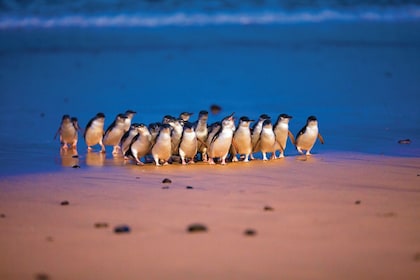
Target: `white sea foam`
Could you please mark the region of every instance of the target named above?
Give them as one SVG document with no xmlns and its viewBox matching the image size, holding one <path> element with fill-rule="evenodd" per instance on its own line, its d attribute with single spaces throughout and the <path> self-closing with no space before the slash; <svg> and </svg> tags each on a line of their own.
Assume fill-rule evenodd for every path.
<svg viewBox="0 0 420 280">
<path fill-rule="evenodd" d="M 420 20 L 420 6 L 407 6 L 398 8 L 386 9 L 358 10 L 346 11 L 327 9 L 316 11 L 312 10 L 288 12 L 282 11 L 275 12 L 271 11 L 262 12 L 214 13 L 194 13 L 176 12 L 169 14 L 130 14 L 124 13 L 113 15 L 66 15 L 53 17 L 39 16 L 4 16 L 0 17 L 0 29 L 27 28 L 81 27 L 151 27 L 174 26 L 195 26 L 218 25 L 281 24 L 314 23 L 329 21 L 416 21 Z"/>
</svg>

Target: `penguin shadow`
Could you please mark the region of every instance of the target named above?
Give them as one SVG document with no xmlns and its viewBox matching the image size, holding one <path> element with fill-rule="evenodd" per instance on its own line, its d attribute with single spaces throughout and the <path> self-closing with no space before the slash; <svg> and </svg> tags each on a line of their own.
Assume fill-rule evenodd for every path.
<svg viewBox="0 0 420 280">
<path fill-rule="evenodd" d="M 71 167 L 79 164 L 79 158 L 78 153 L 76 149 L 60 149 L 61 165 L 65 167 Z"/>
<path fill-rule="evenodd" d="M 318 161 L 314 155 L 310 155 L 300 154 L 295 157 L 297 161 L 310 162 L 318 162 Z"/>
<path fill-rule="evenodd" d="M 91 166 L 103 166 L 105 163 L 106 154 L 101 152 L 88 152 L 86 155 L 86 165 Z"/>
</svg>

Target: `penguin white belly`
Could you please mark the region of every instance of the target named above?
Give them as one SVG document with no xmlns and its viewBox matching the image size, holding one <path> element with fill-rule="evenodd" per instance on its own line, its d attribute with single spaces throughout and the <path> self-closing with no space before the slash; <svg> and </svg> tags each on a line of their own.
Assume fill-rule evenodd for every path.
<svg viewBox="0 0 420 280">
<path fill-rule="evenodd" d="M 197 151 L 197 140 L 195 134 L 196 133 L 187 133 L 189 134 L 184 134 L 181 144 L 179 148 L 180 156 L 182 152 L 182 156 L 189 158 L 193 158 L 196 155 Z"/>
<path fill-rule="evenodd" d="M 147 136 L 140 136 L 140 137 L 137 141 L 133 142 L 131 147 L 131 151 L 137 155 L 135 155 L 139 160 L 142 156 L 143 157 L 149 153 L 150 151 L 151 144 L 150 139 L 147 138 Z"/>
<path fill-rule="evenodd" d="M 235 144 L 236 152 L 239 154 L 249 154 L 252 152 L 251 135 L 249 129 L 247 130 L 238 129 L 238 130 L 235 134 L 234 140 Z"/>
<path fill-rule="evenodd" d="M 311 149 L 314 145 L 318 136 L 318 128 L 316 127 L 309 127 L 309 125 L 306 129 L 305 133 L 299 136 L 297 140 L 296 146 L 301 149 L 304 150 L 311 150 Z"/>
<path fill-rule="evenodd" d="M 286 147 L 287 141 L 289 129 L 287 124 L 279 124 L 277 128 L 275 130 L 276 141 L 281 144 L 281 146 L 284 150 Z"/>
<path fill-rule="evenodd" d="M 169 134 L 165 134 L 167 135 L 161 135 L 158 137 L 156 142 L 152 149 L 152 154 L 155 159 L 155 157 L 161 160 L 168 161 L 172 154 L 171 149 L 171 138 Z"/>
<path fill-rule="evenodd" d="M 233 131 L 231 129 L 227 129 L 225 130 L 219 134 L 218 138 L 211 144 L 209 154 L 211 158 L 218 158 L 225 157 L 228 153 L 232 140 L 233 135 Z"/>
<path fill-rule="evenodd" d="M 85 141 L 87 146 L 92 146 L 97 144 L 101 142 L 102 141 L 103 133 L 104 133 L 103 128 L 103 124 L 99 124 L 95 122 L 93 122 L 91 126 L 87 129 L 85 137 Z"/>
<path fill-rule="evenodd" d="M 71 123 L 66 125 L 61 128 L 61 138 L 63 143 L 72 144 L 76 139 L 77 141 L 77 132 L 73 124 L 72 125 Z"/>
<path fill-rule="evenodd" d="M 261 135 L 260 144 L 260 148 L 261 152 L 265 153 L 270 152 L 274 152 L 276 147 L 275 143 L 276 143 L 274 134 L 263 134 Z"/>
<path fill-rule="evenodd" d="M 119 144 L 124 132 L 123 128 L 116 127 L 109 131 L 108 133 L 104 138 L 103 143 L 106 145 L 110 145 L 115 146 Z"/>
</svg>

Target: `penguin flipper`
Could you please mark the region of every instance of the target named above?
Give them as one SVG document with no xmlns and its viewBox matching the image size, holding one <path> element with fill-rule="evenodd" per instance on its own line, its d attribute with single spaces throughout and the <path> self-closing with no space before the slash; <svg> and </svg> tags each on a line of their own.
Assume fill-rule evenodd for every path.
<svg viewBox="0 0 420 280">
<path fill-rule="evenodd" d="M 290 130 L 288 131 L 288 135 L 292 144 L 295 145 L 296 142 L 294 136 Z"/>
<path fill-rule="evenodd" d="M 295 140 L 295 146 L 296 146 L 298 138 L 306 132 L 306 126 L 304 126 L 297 134 Z"/>
<path fill-rule="evenodd" d="M 54 141 L 57 137 L 57 136 L 61 131 L 61 125 L 56 132 L 54 136 Z"/>
<path fill-rule="evenodd" d="M 320 140 L 321 144 L 324 144 L 324 140 L 321 134 L 319 132 L 318 134 L 318 139 Z"/>
</svg>

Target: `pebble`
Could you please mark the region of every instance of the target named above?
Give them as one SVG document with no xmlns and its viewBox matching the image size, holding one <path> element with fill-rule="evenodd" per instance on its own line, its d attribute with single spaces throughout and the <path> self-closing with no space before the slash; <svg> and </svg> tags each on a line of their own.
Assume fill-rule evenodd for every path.
<svg viewBox="0 0 420 280">
<path fill-rule="evenodd" d="M 193 189 L 193 187 L 191 186 L 186 186 L 186 189 Z"/>
<path fill-rule="evenodd" d="M 65 200 L 61 202 L 60 205 L 64 206 L 69 205 L 69 201 Z"/>
<path fill-rule="evenodd" d="M 169 189 L 169 186 L 163 186 L 162 189 Z"/>
<path fill-rule="evenodd" d="M 104 222 L 98 222 L 94 224 L 94 227 L 97 228 L 107 228 L 109 226 L 108 223 Z"/>
<path fill-rule="evenodd" d="M 129 226 L 125 225 L 119 225 L 121 226 L 117 226 L 114 228 L 114 232 L 118 234 L 123 233 L 129 233 L 131 230 Z"/>
<path fill-rule="evenodd" d="M 76 165 L 78 164 L 74 165 L 73 164 L 72 168 L 81 168 L 80 165 Z"/>
<path fill-rule="evenodd" d="M 420 252 L 419 252 L 415 254 L 414 257 L 414 261 L 420 261 Z"/>
<path fill-rule="evenodd" d="M 0 216 L 0 218 L 6 218 L 6 215 L 3 213 L 1 213 Z"/>
<path fill-rule="evenodd" d="M 47 275 L 49 274 L 43 273 L 38 273 L 36 274 L 35 275 L 35 280 L 47 280 L 51 278 Z"/>
<path fill-rule="evenodd" d="M 167 184 L 169 184 L 173 182 L 168 178 L 164 178 L 166 179 L 163 179 L 162 183 Z"/>
<path fill-rule="evenodd" d="M 196 223 L 197 224 L 192 224 L 187 227 L 187 232 L 191 233 L 206 232 L 208 231 L 206 230 L 208 230 L 206 226 L 202 224 Z"/>
<path fill-rule="evenodd" d="M 257 234 L 256 230 L 252 229 L 247 229 L 244 231 L 244 235 L 249 236 L 255 236 Z"/>
<path fill-rule="evenodd" d="M 54 240 L 52 236 L 47 236 L 46 239 L 46 241 L 51 242 L 55 241 Z"/>
<path fill-rule="evenodd" d="M 274 208 L 270 206 L 268 206 L 268 205 L 264 207 L 264 211 L 274 211 Z"/>
<path fill-rule="evenodd" d="M 357 200 L 354 202 L 356 205 L 361 204 L 361 201 L 359 200 Z"/>
<path fill-rule="evenodd" d="M 410 144 L 411 142 L 411 140 L 409 139 L 401 139 L 403 140 L 399 140 L 398 143 L 401 144 Z"/>
</svg>

